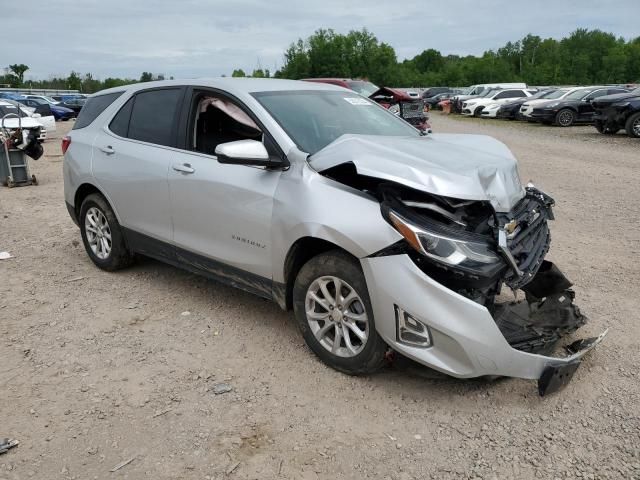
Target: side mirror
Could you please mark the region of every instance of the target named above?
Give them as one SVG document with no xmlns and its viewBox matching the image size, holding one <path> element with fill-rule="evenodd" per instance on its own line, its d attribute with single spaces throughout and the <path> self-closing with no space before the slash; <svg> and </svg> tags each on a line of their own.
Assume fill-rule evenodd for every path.
<svg viewBox="0 0 640 480">
<path fill-rule="evenodd" d="M 240 140 L 219 144 L 215 149 L 215 154 L 219 163 L 224 164 L 244 165 L 251 166 L 273 167 L 284 166 L 281 162 L 272 160 L 262 142 L 254 140 Z"/>
</svg>

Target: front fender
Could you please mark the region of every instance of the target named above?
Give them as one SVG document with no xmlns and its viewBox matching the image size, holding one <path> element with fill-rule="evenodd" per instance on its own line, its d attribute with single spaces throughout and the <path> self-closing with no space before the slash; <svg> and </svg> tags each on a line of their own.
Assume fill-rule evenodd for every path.
<svg viewBox="0 0 640 480">
<path fill-rule="evenodd" d="M 313 237 L 333 243 L 358 258 L 366 257 L 396 242 L 403 237 L 383 219 L 378 201 L 369 195 L 325 177 L 311 169 L 306 163 L 295 162 L 290 171 L 282 176 L 276 193 L 272 226 L 272 251 L 273 279 L 277 282 L 284 282 L 284 273 L 281 267 L 285 262 L 287 254 L 296 241 L 304 237 Z"/>
</svg>

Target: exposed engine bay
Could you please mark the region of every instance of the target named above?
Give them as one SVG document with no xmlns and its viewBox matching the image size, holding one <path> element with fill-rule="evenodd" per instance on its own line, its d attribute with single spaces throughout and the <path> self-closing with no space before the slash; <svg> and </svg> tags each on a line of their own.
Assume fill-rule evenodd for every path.
<svg viewBox="0 0 640 480">
<path fill-rule="evenodd" d="M 572 284 L 555 265 L 544 259 L 550 247 L 549 220 L 553 220 L 553 199 L 530 184 L 525 189 L 523 197 L 510 212 L 496 212 L 488 201 L 462 200 L 434 195 L 392 182 L 358 174 L 353 164 L 345 163 L 323 171 L 323 175 L 373 196 L 380 202 L 382 215 L 405 239 L 376 253 L 375 256 L 407 254 L 425 274 L 451 290 L 487 308 L 506 339 L 512 347 L 526 352 L 547 354 L 554 350 L 559 339 L 581 327 L 587 320 L 573 303 L 575 294 L 570 288 Z M 524 300 L 499 301 L 498 297 L 505 287 L 509 288 L 517 299 L 518 290 L 524 292 Z"/>
</svg>

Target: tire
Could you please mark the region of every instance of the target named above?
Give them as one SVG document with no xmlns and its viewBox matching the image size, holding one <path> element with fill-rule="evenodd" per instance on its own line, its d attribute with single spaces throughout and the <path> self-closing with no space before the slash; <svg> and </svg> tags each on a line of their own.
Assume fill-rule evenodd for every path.
<svg viewBox="0 0 640 480">
<path fill-rule="evenodd" d="M 482 112 L 484 108 L 485 107 L 479 106 L 481 107 L 476 107 L 473 113 L 473 116 L 477 118 L 478 118 L 482 116 Z"/>
<path fill-rule="evenodd" d="M 114 271 L 127 267 L 133 263 L 133 256 L 128 249 L 120 226 L 113 211 L 104 197 L 99 194 L 91 194 L 86 197 L 82 203 L 80 211 L 79 221 L 82 239 L 86 251 L 89 257 L 96 266 L 107 271 Z M 111 236 L 110 246 L 108 236 Z"/>
<path fill-rule="evenodd" d="M 631 137 L 640 138 L 640 112 L 639 112 L 632 115 L 627 119 L 625 127 L 627 134 Z"/>
<path fill-rule="evenodd" d="M 599 133 L 607 135 L 612 135 L 617 134 L 620 129 L 618 128 L 611 127 L 607 127 L 602 121 L 597 121 L 593 124 Z"/>
<path fill-rule="evenodd" d="M 568 108 L 564 108 L 559 111 L 556 115 L 554 123 L 559 126 L 564 127 L 569 127 L 574 124 L 576 119 L 576 115 L 574 111 Z"/>
<path fill-rule="evenodd" d="M 357 260 L 340 250 L 333 250 L 314 257 L 303 266 L 296 278 L 293 291 L 293 304 L 295 316 L 304 339 L 308 346 L 324 363 L 337 370 L 349 375 L 363 375 L 373 373 L 383 365 L 387 346 L 376 331 L 371 304 L 364 276 Z M 347 304 L 342 304 L 342 309 L 332 308 L 335 303 L 335 291 L 339 280 L 341 297 L 355 297 Z M 336 347 L 336 335 L 340 336 Z M 312 293 L 319 301 L 313 300 Z M 315 318 L 307 316 L 315 313 Z"/>
</svg>

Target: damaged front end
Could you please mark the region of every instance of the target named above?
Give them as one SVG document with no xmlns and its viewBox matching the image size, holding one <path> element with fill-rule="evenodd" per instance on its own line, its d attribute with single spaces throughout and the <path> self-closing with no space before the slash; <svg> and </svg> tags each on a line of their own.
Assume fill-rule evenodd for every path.
<svg viewBox="0 0 640 480">
<path fill-rule="evenodd" d="M 374 254 L 363 262 L 365 273 L 378 287 L 375 294 L 385 299 L 378 301 L 378 310 L 390 311 L 383 303 L 394 303 L 396 327 L 394 332 L 382 331 L 381 335 L 396 349 L 415 360 L 455 376 L 501 375 L 537 379 L 541 396 L 556 390 L 568 382 L 584 354 L 602 340 L 604 336 L 575 343 L 568 347 L 566 357 L 550 357 L 561 339 L 586 323 L 587 319 L 573 302 L 575 296 L 571 283 L 552 262 L 545 260 L 550 244 L 548 221 L 553 219 L 553 199 L 530 184 L 525 188 L 521 199 L 508 211 L 498 212 L 489 201 L 463 200 L 432 194 L 395 183 L 364 176 L 343 165 L 322 172 L 327 176 L 373 195 L 379 200 L 383 217 L 403 236 L 402 240 Z M 395 265 L 386 259 L 408 256 L 415 267 L 407 266 L 394 278 Z M 425 275 L 413 285 L 409 281 L 404 288 L 398 286 L 403 276 L 417 277 L 416 269 Z M 471 302 L 462 306 L 460 296 Z M 431 283 L 422 287 L 418 281 Z M 515 300 L 508 301 L 511 291 Z"/>
</svg>

